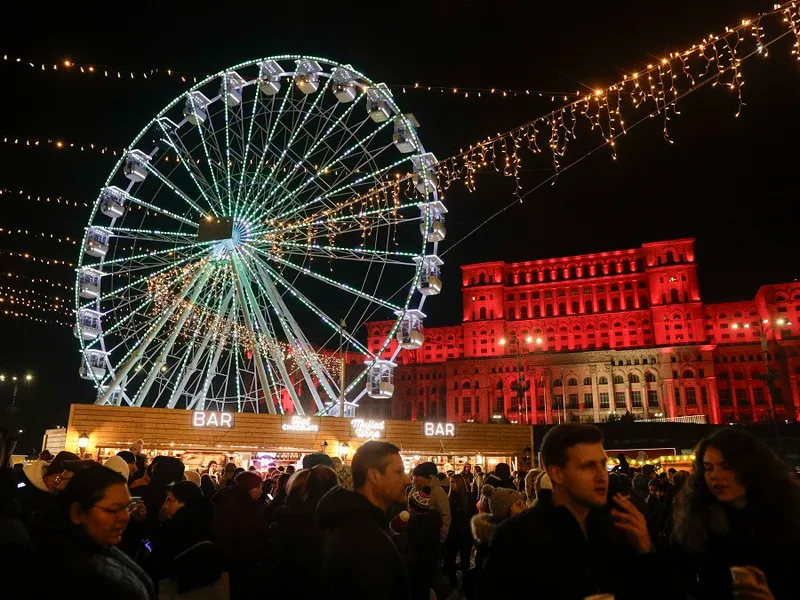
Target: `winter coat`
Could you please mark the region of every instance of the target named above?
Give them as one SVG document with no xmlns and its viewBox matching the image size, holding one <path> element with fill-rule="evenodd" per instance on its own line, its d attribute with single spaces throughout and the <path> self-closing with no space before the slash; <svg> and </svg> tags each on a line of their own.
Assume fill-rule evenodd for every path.
<svg viewBox="0 0 800 600">
<path fill-rule="evenodd" d="M 297 503 L 287 503 L 275 510 L 272 515 L 272 523 L 269 527 L 266 552 L 259 570 L 259 577 L 265 581 L 270 581 L 270 595 L 279 598 L 293 598 L 299 600 L 312 600 L 324 596 L 320 578 L 309 575 L 318 573 L 322 560 L 323 529 L 315 521 L 315 507 Z"/>
<path fill-rule="evenodd" d="M 317 519 L 324 531 L 322 551 L 323 556 L 321 585 L 328 600 L 409 600 L 408 580 L 401 557 L 388 532 L 388 524 L 385 513 L 360 494 L 337 486 L 330 490 L 319 502 L 316 513 Z"/>
<path fill-rule="evenodd" d="M 441 544 L 446 541 L 451 522 L 451 514 L 449 501 L 447 493 L 443 489 L 439 480 L 436 476 L 432 476 L 429 481 L 428 485 L 431 490 L 430 494 L 432 507 L 439 512 L 441 519 L 440 535 L 439 540 Z"/>
<path fill-rule="evenodd" d="M 475 473 L 472 484 L 470 490 L 473 502 L 473 503 L 477 503 L 480 498 L 481 490 L 484 483 L 486 475 L 482 472 L 480 473 Z"/>
<path fill-rule="evenodd" d="M 430 600 L 430 591 L 434 585 L 438 567 L 437 562 L 440 558 L 438 542 L 441 523 L 441 518 L 438 512 L 433 509 L 426 513 L 412 515 L 408 525 L 406 550 L 408 559 L 406 563 L 408 567 L 408 574 L 410 583 L 412 600 Z"/>
<path fill-rule="evenodd" d="M 646 588 L 648 598 L 659 598 L 660 591 L 652 586 L 653 573 L 659 572 L 660 564 L 655 553 L 638 555 L 621 530 L 617 529 L 608 513 L 601 509 L 591 512 L 586 523 L 588 538 L 584 533 L 577 520 L 567 508 L 549 503 L 540 503 L 533 508 L 500 524 L 496 529 L 489 545 L 482 580 L 484 597 L 527 598 L 554 600 L 580 600 L 597 593 L 614 593 L 616 600 L 639 599 Z M 509 573 L 519 574 L 529 572 L 533 564 L 542 577 L 509 577 Z M 625 565 L 625 569 L 609 567 L 609 559 L 617 565 Z"/>
<path fill-rule="evenodd" d="M 489 513 L 480 513 L 472 517 L 471 522 L 471 531 L 475 544 L 476 551 L 475 560 L 476 570 L 481 573 L 486 558 L 490 540 L 498 524 L 494 517 Z"/>
<path fill-rule="evenodd" d="M 143 561 L 143 566 L 160 590 L 162 580 L 171 580 L 178 593 L 183 593 L 212 584 L 218 580 L 223 573 L 224 557 L 219 547 L 210 541 L 212 537 L 210 526 L 213 515 L 213 506 L 203 503 L 195 505 L 187 505 L 178 510 L 173 517 L 163 522 L 152 542 L 152 553 Z"/>
<path fill-rule="evenodd" d="M 215 539 L 225 555 L 232 570 L 249 569 L 260 559 L 266 544 L 267 525 L 261 506 L 251 498 L 249 492 L 235 488 L 223 495 L 217 506 L 218 513 L 212 524 L 212 529 Z"/>
<path fill-rule="evenodd" d="M 711 510 L 710 523 L 706 547 L 702 553 L 694 554 L 674 548 L 672 557 L 683 582 L 681 592 L 688 592 L 699 600 L 723 598 L 732 598 L 732 583 L 730 566 L 753 566 L 764 572 L 769 587 L 776 600 L 797 599 L 796 553 L 800 543 L 800 532 L 788 526 L 782 529 L 759 518 L 747 507 L 741 509 L 713 504 Z"/>
<path fill-rule="evenodd" d="M 457 494 L 450 494 L 449 501 L 451 513 L 451 522 L 446 543 L 448 546 L 461 547 L 472 542 L 471 521 L 472 517 L 477 513 L 475 506 L 470 500 L 465 508 Z"/>
<path fill-rule="evenodd" d="M 346 489 L 353 490 L 352 472 L 350 466 L 342 465 L 334 468 L 340 482 L 340 485 Z"/>
<path fill-rule="evenodd" d="M 53 596 L 85 600 L 155 600 L 154 587 L 150 579 L 138 565 L 116 547 L 101 548 L 78 527 L 69 522 L 66 515 L 60 514 L 49 516 L 46 522 L 37 524 L 35 539 L 38 554 L 37 563 L 46 566 L 46 579 L 38 582 L 39 589 L 33 591 L 31 598 L 49 599 Z"/>
</svg>

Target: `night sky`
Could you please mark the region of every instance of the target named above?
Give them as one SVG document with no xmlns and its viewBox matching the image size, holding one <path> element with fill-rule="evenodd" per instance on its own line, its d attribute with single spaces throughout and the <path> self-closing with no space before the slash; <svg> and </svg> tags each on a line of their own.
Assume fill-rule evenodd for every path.
<svg viewBox="0 0 800 600">
<path fill-rule="evenodd" d="M 6 7 L 0 27 L 1 54 L 52 64 L 67 59 L 126 72 L 159 68 L 194 73 L 212 73 L 243 60 L 288 53 L 316 55 L 351 64 L 374 80 L 397 84 L 571 92 L 605 86 L 643 65 L 771 5 L 772 1 L 710 0 L 639 1 L 546 3 L 526 1 L 496 2 L 441 1 L 415 2 L 154 3 L 79 3 L 45 11 L 33 2 Z M 800 70 L 782 43 L 767 60 L 743 64 L 745 109 L 736 120 L 736 97 L 724 88 L 704 89 L 683 101 L 671 129 L 672 145 L 663 141 L 661 119 L 653 119 L 619 141 L 617 162 L 601 150 L 533 193 L 445 255 L 444 292 L 425 306 L 428 325 L 457 323 L 460 317 L 459 265 L 487 260 L 525 260 L 635 247 L 644 242 L 694 236 L 704 301 L 751 299 L 760 285 L 794 280 L 798 276 L 796 180 Z M 56 138 L 117 148 L 124 147 L 159 110 L 188 87 L 177 78 L 121 79 L 39 70 L 5 61 L 0 67 L 5 85 L 0 137 Z M 27 452 L 40 445 L 43 428 L 66 424 L 69 403 L 93 401 L 93 388 L 78 377 L 78 346 L 69 328 L 0 316 L 0 373 L 34 372 L 36 385 L 19 390 L 16 427 L 25 429 L 20 450 Z M 428 151 L 443 159 L 480 138 L 512 128 L 556 108 L 549 95 L 477 96 L 394 89 L 396 102 L 421 122 L 420 134 Z M 0 144 L 0 188 L 92 203 L 116 160 L 108 154 Z M 478 191 L 469 195 L 458 182 L 445 196 L 449 209 L 447 249 L 512 199 L 512 182 L 491 174 L 478 177 Z M 38 203 L 3 194 L 0 227 L 80 238 L 90 209 Z M 25 236 L 3 236 L 0 248 L 76 262 L 78 247 Z M 69 268 L 39 265 L 0 255 L 0 271 L 73 283 Z M 72 292 L 4 277 L 0 285 L 72 298 Z M 527 189 L 549 175 L 547 161 L 524 163 Z M 11 388 L 0 384 L 0 405 L 11 404 Z"/>
</svg>

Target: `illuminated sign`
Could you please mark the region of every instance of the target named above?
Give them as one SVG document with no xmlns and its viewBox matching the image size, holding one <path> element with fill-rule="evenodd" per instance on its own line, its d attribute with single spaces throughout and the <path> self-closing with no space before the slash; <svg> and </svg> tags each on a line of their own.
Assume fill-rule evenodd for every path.
<svg viewBox="0 0 800 600">
<path fill-rule="evenodd" d="M 426 422 L 424 425 L 424 433 L 426 436 L 445 437 L 455 437 L 455 424 L 449 423 L 434 423 Z"/>
<path fill-rule="evenodd" d="M 200 428 L 233 428 L 234 424 L 234 417 L 233 413 L 227 412 L 217 412 L 195 411 L 193 414 L 192 426 Z"/>
<path fill-rule="evenodd" d="M 353 419 L 351 422 L 351 426 L 354 437 L 362 439 L 378 439 L 384 436 L 385 428 L 385 421 L 381 421 L 358 419 Z"/>
<path fill-rule="evenodd" d="M 292 432 L 319 432 L 319 425 L 315 423 L 312 423 L 311 417 L 296 416 L 292 416 L 290 423 L 282 423 L 282 430 Z"/>
</svg>

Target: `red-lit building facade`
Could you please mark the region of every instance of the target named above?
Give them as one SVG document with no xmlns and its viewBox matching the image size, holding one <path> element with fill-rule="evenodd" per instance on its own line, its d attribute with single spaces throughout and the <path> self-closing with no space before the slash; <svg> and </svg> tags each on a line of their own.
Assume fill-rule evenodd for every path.
<svg viewBox="0 0 800 600">
<path fill-rule="evenodd" d="M 371 400 L 361 406 L 368 412 L 394 418 L 487 422 L 501 418 L 516 423 L 550 423 L 568 420 L 600 422 L 629 411 L 639 419 L 706 415 L 708 422 L 747 422 L 780 419 L 795 420 L 800 408 L 797 376 L 800 372 L 800 283 L 761 286 L 753 300 L 704 305 L 699 290 L 693 238 L 644 244 L 641 248 L 516 263 L 492 262 L 462 266 L 463 316 L 460 325 L 424 329 L 425 344 L 417 350 L 403 350 L 396 359 L 394 397 L 386 401 Z M 368 327 L 370 350 L 377 351 L 394 322 L 371 322 Z M 769 361 L 774 383 L 773 394 L 768 389 L 765 358 Z M 390 358 L 394 351 L 396 340 L 382 357 Z"/>
</svg>

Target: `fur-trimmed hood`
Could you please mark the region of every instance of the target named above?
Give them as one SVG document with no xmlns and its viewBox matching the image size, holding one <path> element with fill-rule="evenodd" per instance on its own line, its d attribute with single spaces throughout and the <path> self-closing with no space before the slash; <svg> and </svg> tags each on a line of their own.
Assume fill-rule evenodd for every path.
<svg viewBox="0 0 800 600">
<path fill-rule="evenodd" d="M 23 467 L 23 472 L 32 485 L 41 491 L 49 493 L 48 489 L 44 482 L 44 477 L 45 471 L 48 465 L 44 460 L 37 460 Z"/>
<path fill-rule="evenodd" d="M 496 527 L 496 523 L 490 513 L 481 513 L 472 517 L 470 525 L 471 525 L 471 530 L 474 540 L 478 543 L 488 543 Z"/>
</svg>

